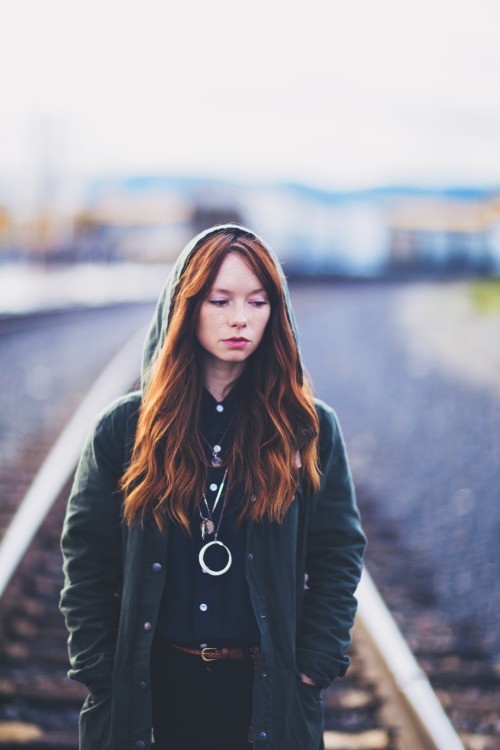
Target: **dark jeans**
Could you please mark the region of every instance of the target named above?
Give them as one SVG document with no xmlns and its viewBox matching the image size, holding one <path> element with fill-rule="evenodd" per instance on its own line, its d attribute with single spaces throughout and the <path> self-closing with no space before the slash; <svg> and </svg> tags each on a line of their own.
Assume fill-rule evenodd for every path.
<svg viewBox="0 0 500 750">
<path fill-rule="evenodd" d="M 152 677 L 153 727 L 155 741 L 154 750 L 251 750 L 252 746 L 247 740 L 252 711 L 252 694 L 254 667 L 251 660 L 221 660 L 208 663 L 203 661 L 201 657 L 183 652 L 171 646 L 162 637 L 156 637 L 151 663 Z"/>
</svg>

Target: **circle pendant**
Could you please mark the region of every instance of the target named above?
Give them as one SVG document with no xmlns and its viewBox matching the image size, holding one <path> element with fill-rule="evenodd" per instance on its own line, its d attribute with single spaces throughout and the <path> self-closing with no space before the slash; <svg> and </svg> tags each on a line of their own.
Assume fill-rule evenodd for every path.
<svg viewBox="0 0 500 750">
<path fill-rule="evenodd" d="M 202 569 L 207 573 L 214 576 L 218 576 L 223 574 L 228 571 L 232 564 L 232 556 L 230 551 L 227 546 L 218 540 L 214 540 L 204 545 L 200 551 L 199 556 L 199 562 Z M 225 567 L 218 571 L 214 571 L 207 566 L 204 560 L 205 553 L 209 547 L 214 545 L 218 545 L 224 548 L 228 556 L 228 560 Z"/>
<path fill-rule="evenodd" d="M 212 465 L 212 466 L 217 467 L 221 466 L 222 462 L 222 459 L 218 456 L 216 456 L 214 455 L 211 461 Z"/>
</svg>

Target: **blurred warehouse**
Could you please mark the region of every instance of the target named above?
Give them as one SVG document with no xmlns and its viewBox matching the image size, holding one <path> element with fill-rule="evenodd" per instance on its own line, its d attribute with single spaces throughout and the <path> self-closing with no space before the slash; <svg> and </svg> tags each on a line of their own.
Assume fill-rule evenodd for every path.
<svg viewBox="0 0 500 750">
<path fill-rule="evenodd" d="M 235 221 L 247 224 L 267 238 L 279 252 L 288 274 L 354 276 L 405 275 L 498 275 L 500 271 L 500 190 L 472 189 L 429 190 L 404 187 L 391 187 L 348 192 L 332 192 L 292 183 L 262 184 L 237 184 L 200 178 L 152 176 L 96 180 L 84 188 L 79 205 L 71 212 L 62 212 L 42 197 L 30 213 L 17 214 L 6 204 L 0 207 L 0 258 L 4 261 L 29 260 L 46 264 L 60 262 L 169 262 L 190 235 L 204 227 L 220 222 Z"/>
</svg>

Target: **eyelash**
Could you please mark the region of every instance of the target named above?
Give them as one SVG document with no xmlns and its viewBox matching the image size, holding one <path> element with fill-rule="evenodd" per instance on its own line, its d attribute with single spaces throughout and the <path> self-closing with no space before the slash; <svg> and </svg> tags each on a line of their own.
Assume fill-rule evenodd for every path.
<svg viewBox="0 0 500 750">
<path fill-rule="evenodd" d="M 209 300 L 209 303 L 217 307 L 222 307 L 228 303 L 228 300 Z M 250 304 L 251 304 L 258 308 L 261 308 L 269 303 L 265 301 L 255 300 L 257 301 L 251 301 Z"/>
</svg>

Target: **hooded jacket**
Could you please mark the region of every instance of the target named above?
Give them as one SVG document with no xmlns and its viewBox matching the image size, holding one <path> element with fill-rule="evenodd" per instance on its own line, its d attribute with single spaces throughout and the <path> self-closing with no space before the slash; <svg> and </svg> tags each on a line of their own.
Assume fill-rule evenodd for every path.
<svg viewBox="0 0 500 750">
<path fill-rule="evenodd" d="M 168 584 L 167 556 L 169 521 L 161 533 L 153 520 L 129 527 L 122 522 L 122 499 L 117 486 L 131 455 L 142 396 L 141 390 L 118 399 L 96 418 L 80 459 L 69 501 L 62 535 L 65 581 L 60 602 L 69 633 L 70 677 L 83 683 L 89 691 L 80 715 L 80 750 L 153 750 L 150 681 L 150 654 L 164 586 Z M 264 750 L 321 750 L 323 746 L 323 689 L 348 670 L 349 660 L 346 655 L 356 608 L 354 593 L 360 577 L 365 543 L 341 431 L 333 409 L 316 399 L 320 424 L 319 455 L 322 475 L 320 489 L 312 499 L 305 499 L 300 484 L 283 523 L 247 521 L 246 574 L 252 604 L 261 634 L 261 652 L 255 675 L 253 701 L 254 747 Z M 235 225 L 213 227 L 194 238 L 181 253 L 161 294 L 145 345 L 142 372 L 142 386 L 163 344 L 168 326 L 173 293 L 188 257 L 200 239 L 212 232 Z M 290 321 L 297 341 L 297 331 L 285 279 L 274 253 L 267 248 L 280 272 L 285 291 Z M 316 687 L 302 683 L 298 674 L 305 673 L 316 682 Z"/>
</svg>

